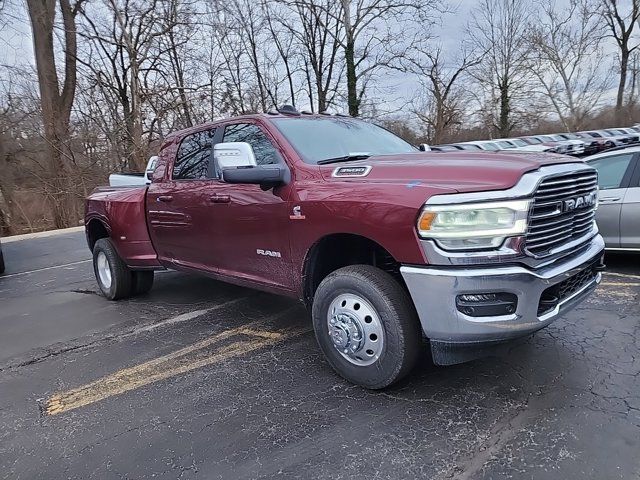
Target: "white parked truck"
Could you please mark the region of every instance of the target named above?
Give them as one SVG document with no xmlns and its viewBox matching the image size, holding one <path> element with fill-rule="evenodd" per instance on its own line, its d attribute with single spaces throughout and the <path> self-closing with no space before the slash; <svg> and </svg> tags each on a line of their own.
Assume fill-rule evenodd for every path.
<svg viewBox="0 0 640 480">
<path fill-rule="evenodd" d="M 109 177 L 109 185 L 117 187 L 120 186 L 124 186 L 147 185 L 151 183 L 151 175 L 155 169 L 158 160 L 158 156 L 151 156 L 149 159 L 144 173 L 123 173 L 111 174 Z"/>
</svg>

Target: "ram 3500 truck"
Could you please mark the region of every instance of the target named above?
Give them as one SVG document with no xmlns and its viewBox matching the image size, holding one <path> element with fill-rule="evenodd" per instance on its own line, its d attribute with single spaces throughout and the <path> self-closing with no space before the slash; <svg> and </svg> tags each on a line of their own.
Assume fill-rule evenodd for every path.
<svg viewBox="0 0 640 480">
<path fill-rule="evenodd" d="M 165 268 L 199 273 L 228 282 L 298 298 L 310 307 L 317 343 L 334 369 L 349 381 L 371 389 L 384 388 L 408 373 L 427 337 L 435 364 L 445 365 L 468 360 L 492 345 L 538 331 L 585 298 L 600 282 L 604 245 L 593 218 L 597 205 L 597 172 L 586 164 L 566 156 L 526 153 L 463 152 L 441 153 L 422 152 L 382 128 L 350 117 L 301 114 L 290 108 L 274 112 L 226 119 L 176 132 L 163 143 L 150 185 L 130 188 L 99 188 L 88 197 L 86 208 L 86 232 L 98 285 L 107 298 L 114 300 L 146 292 L 152 287 L 154 270 Z"/>
</svg>

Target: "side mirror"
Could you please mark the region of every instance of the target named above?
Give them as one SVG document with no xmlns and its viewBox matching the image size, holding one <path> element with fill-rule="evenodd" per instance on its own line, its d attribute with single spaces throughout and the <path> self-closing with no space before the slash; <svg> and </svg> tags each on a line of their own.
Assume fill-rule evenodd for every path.
<svg viewBox="0 0 640 480">
<path fill-rule="evenodd" d="M 254 167 L 257 165 L 254 153 L 251 145 L 245 142 L 227 142 L 214 145 L 214 160 L 220 172 L 230 168 L 239 168 Z"/>
<path fill-rule="evenodd" d="M 284 165 L 278 164 L 271 164 L 269 165 L 259 165 L 251 167 L 225 168 L 222 171 L 222 178 L 226 183 L 237 184 L 260 184 L 265 190 L 271 187 L 286 183 L 289 175 L 289 171 Z"/>
<path fill-rule="evenodd" d="M 286 183 L 289 177 L 289 171 L 286 166 L 279 164 L 257 165 L 252 147 L 247 142 L 229 142 L 214 145 L 214 160 L 224 182 L 235 184 L 259 184 L 265 189 L 285 183 Z"/>
</svg>

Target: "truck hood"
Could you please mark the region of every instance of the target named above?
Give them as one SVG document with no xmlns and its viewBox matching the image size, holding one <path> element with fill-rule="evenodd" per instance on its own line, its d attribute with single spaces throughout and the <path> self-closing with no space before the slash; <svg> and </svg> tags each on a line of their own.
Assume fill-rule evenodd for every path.
<svg viewBox="0 0 640 480">
<path fill-rule="evenodd" d="M 501 152 L 418 152 L 405 154 L 372 156 L 367 159 L 319 166 L 324 179 L 331 182 L 372 182 L 396 184 L 404 184 L 408 186 L 425 186 L 460 192 L 501 190 L 513 187 L 525 173 L 536 170 L 545 165 L 580 162 L 567 156 L 544 153 L 518 152 L 509 153 Z M 362 168 L 354 172 L 346 170 L 353 167 L 370 167 L 364 176 Z"/>
</svg>

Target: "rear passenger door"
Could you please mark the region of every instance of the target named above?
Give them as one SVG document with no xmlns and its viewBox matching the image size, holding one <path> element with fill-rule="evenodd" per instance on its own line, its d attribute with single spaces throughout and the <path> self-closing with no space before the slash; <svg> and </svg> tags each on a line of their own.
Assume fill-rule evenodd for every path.
<svg viewBox="0 0 640 480">
<path fill-rule="evenodd" d="M 214 173 L 212 149 L 216 133 L 215 127 L 188 134 L 181 140 L 176 153 L 173 168 L 169 173 L 166 181 L 150 184 L 147 195 L 147 203 L 150 231 L 154 245 L 161 260 L 193 268 L 204 269 L 208 267 L 205 260 L 211 248 L 207 227 L 211 221 L 209 196 Z"/>
<path fill-rule="evenodd" d="M 220 272 L 226 274 L 278 287 L 287 288 L 292 287 L 292 275 L 288 231 L 289 215 L 288 198 L 291 186 L 286 185 L 264 190 L 257 184 L 228 184 L 221 181 L 217 185 L 215 195 L 220 200 L 214 204 L 215 231 L 216 245 L 215 251 L 217 256 Z M 221 142 L 246 142 L 252 146 L 258 165 L 285 163 L 276 142 L 264 128 L 257 123 L 246 121 L 240 123 L 225 124 Z"/>
<path fill-rule="evenodd" d="M 598 158 L 589 162 L 589 165 L 598 170 L 599 195 L 599 206 L 596 215 L 597 224 L 608 248 L 620 248 L 620 222 L 623 202 L 634 164 L 636 153 L 621 153 Z"/>
<path fill-rule="evenodd" d="M 620 226 L 620 244 L 621 248 L 630 249 L 636 249 L 640 250 L 640 158 L 635 158 L 635 169 L 624 197 L 621 209 Z"/>
</svg>

